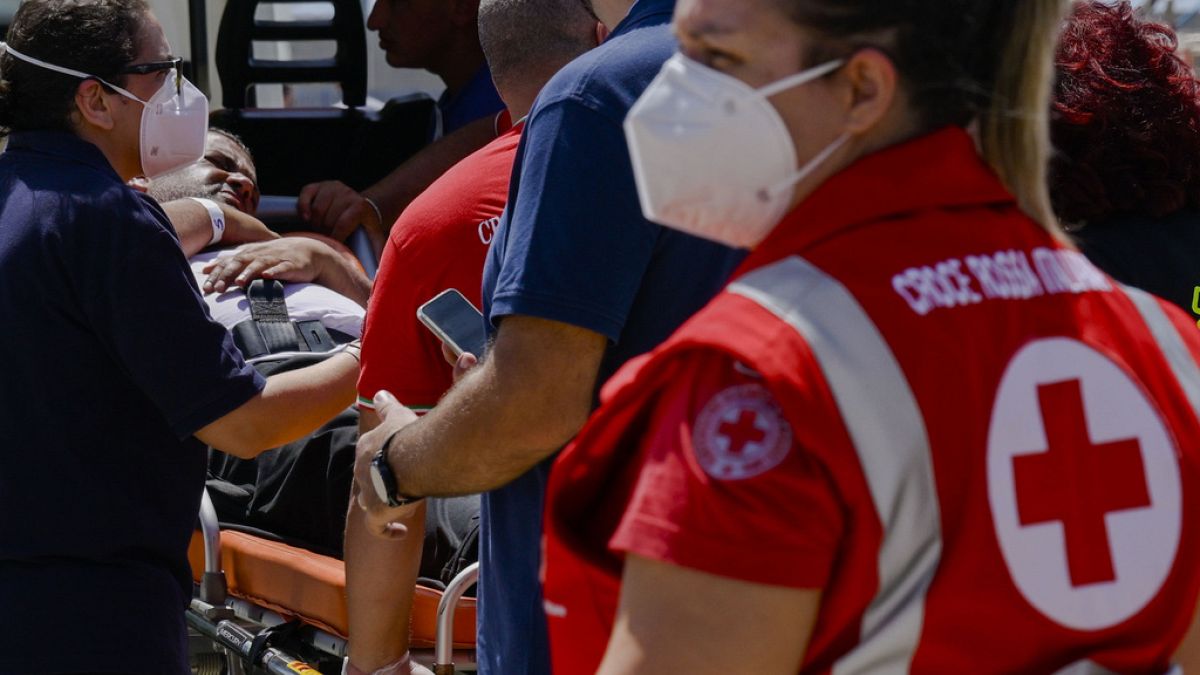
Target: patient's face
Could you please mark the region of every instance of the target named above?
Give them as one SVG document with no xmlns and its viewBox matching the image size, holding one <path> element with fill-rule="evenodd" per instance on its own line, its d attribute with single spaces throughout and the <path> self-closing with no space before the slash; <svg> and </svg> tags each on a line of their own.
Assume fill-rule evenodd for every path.
<svg viewBox="0 0 1200 675">
<path fill-rule="evenodd" d="M 248 153 L 226 135 L 209 132 L 207 139 L 204 157 L 199 161 L 157 178 L 150 182 L 148 190 L 150 195 L 161 202 L 190 197 L 201 197 L 224 203 L 252 215 L 256 212 L 260 197 L 254 164 Z"/>
</svg>

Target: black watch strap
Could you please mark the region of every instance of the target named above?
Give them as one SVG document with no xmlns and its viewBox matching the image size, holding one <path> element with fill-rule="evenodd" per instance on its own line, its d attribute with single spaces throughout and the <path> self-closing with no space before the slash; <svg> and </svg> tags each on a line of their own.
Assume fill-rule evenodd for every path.
<svg viewBox="0 0 1200 675">
<path fill-rule="evenodd" d="M 421 501 L 422 497 L 412 497 L 398 493 L 396 477 L 387 459 L 387 452 L 394 434 L 385 443 L 372 461 L 372 467 L 378 474 L 383 488 L 384 494 L 379 495 L 384 502 L 391 508 L 395 508 Z"/>
</svg>

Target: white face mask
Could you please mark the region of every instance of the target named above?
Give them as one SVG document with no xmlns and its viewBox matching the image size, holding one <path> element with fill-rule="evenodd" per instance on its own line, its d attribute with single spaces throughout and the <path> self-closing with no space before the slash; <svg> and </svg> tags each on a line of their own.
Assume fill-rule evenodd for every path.
<svg viewBox="0 0 1200 675">
<path fill-rule="evenodd" d="M 785 90 L 808 83 L 841 67 L 842 61 L 832 61 L 785 78 L 757 90 L 735 78 L 705 66 L 680 54 L 674 55 L 628 113 L 624 126 L 643 212 L 647 219 L 688 233 L 739 248 L 752 248 L 761 242 L 785 214 L 797 185 L 827 160 L 850 138 L 844 135 L 798 170 L 795 148 L 786 125 L 768 98 Z"/>
<path fill-rule="evenodd" d="M 140 156 L 143 173 L 148 178 L 153 178 L 199 160 L 203 155 L 208 125 L 208 99 L 202 92 L 186 79 L 171 70 L 162 85 L 149 100 L 143 100 L 126 90 L 86 73 L 48 63 L 22 54 L 4 43 L 0 43 L 0 53 L 5 52 L 22 61 L 60 73 L 86 79 L 98 80 L 124 96 L 144 105 L 140 129 Z"/>
</svg>

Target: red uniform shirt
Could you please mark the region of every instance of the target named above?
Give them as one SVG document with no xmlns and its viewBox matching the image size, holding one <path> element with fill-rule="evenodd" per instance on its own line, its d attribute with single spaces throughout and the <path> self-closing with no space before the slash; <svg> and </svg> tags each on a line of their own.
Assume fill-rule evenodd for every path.
<svg viewBox="0 0 1200 675">
<path fill-rule="evenodd" d="M 866 158 L 824 184 L 756 250 L 727 290 L 650 357 L 631 364 L 606 387 L 600 411 L 558 461 L 548 488 L 545 596 L 557 675 L 594 671 L 608 641 L 623 552 L 761 584 L 822 589 L 822 604 L 802 672 L 1051 672 L 1084 661 L 1082 672 L 1164 672 L 1193 615 L 1200 579 L 1200 549 L 1194 539 L 1200 487 L 1200 369 L 1200 334 L 1177 309 L 1139 292 L 1125 291 L 1022 214 L 960 130 L 946 130 Z"/>
<path fill-rule="evenodd" d="M 512 167 L 523 124 L 518 124 L 450 169 L 407 207 L 391 231 L 374 285 L 364 325 L 361 371 L 358 383 L 359 407 L 371 409 L 374 395 L 385 388 L 406 405 L 419 411 L 430 409 L 452 384 L 452 369 L 442 356 L 441 343 L 416 317 L 417 308 L 447 288 L 455 288 L 478 307 L 480 303 L 482 271 L 493 232 L 506 203 Z"/>
</svg>

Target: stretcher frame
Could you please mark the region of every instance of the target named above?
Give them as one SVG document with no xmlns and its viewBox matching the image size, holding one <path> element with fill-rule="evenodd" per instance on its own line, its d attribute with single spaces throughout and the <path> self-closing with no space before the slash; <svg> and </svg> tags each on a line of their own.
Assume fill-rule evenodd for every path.
<svg viewBox="0 0 1200 675">
<path fill-rule="evenodd" d="M 288 619 L 272 609 L 258 605 L 251 599 L 231 596 L 222 566 L 221 532 L 215 509 L 205 489 L 199 515 L 200 533 L 204 546 L 204 567 L 186 615 L 192 652 L 212 653 L 205 643 L 211 644 L 224 660 L 223 672 L 230 675 L 264 672 L 276 675 L 321 675 L 321 671 L 284 644 L 298 641 L 310 651 L 340 662 L 347 654 L 347 639 L 316 626 Z M 433 648 L 413 648 L 412 653 L 415 661 L 431 668 L 436 675 L 453 675 L 458 672 L 475 672 L 474 649 L 454 648 L 454 622 L 464 594 L 477 581 L 479 564 L 473 563 L 457 575 L 442 592 L 437 608 L 436 639 Z"/>
</svg>

